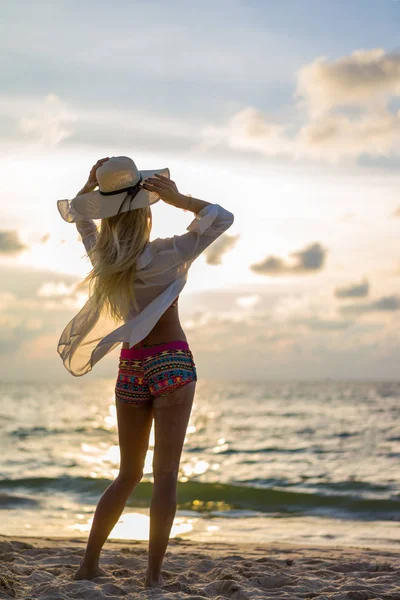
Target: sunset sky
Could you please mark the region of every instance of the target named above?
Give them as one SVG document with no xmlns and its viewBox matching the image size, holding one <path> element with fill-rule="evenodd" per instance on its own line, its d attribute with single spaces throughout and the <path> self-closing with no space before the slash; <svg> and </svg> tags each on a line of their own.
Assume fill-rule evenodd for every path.
<svg viewBox="0 0 400 600">
<path fill-rule="evenodd" d="M 66 371 L 56 349 L 61 332 L 86 299 L 73 290 L 90 268 L 76 227 L 61 220 L 55 201 L 74 197 L 85 182 L 92 165 L 103 156 L 129 155 L 141 170 L 168 167 L 180 191 L 223 206 L 235 214 L 234 225 L 192 265 L 180 302 L 181 319 L 195 358 L 200 379 L 399 379 L 400 349 L 400 140 L 400 1 L 261 0 L 92 2 L 38 1 L 33 4 L 9 3 L 3 12 L 0 42 L 1 107 L 0 342 L 2 380 L 79 380 Z M 153 238 L 183 233 L 194 215 L 159 202 L 153 206 Z M 101 361 L 85 378 L 115 377 L 120 346 Z"/>
</svg>

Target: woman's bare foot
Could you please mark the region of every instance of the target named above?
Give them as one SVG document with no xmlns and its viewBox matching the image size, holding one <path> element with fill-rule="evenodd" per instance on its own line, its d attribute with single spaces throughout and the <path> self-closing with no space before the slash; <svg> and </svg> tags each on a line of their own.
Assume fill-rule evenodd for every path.
<svg viewBox="0 0 400 600">
<path fill-rule="evenodd" d="M 74 580 L 90 580 L 102 576 L 106 576 L 109 574 L 105 570 L 99 567 L 90 568 L 82 564 L 78 569 L 74 575 Z"/>
<path fill-rule="evenodd" d="M 155 588 L 163 586 L 165 582 L 162 576 L 160 575 L 157 577 L 152 576 L 148 573 L 146 573 L 145 586 L 146 587 L 153 587 Z"/>
</svg>

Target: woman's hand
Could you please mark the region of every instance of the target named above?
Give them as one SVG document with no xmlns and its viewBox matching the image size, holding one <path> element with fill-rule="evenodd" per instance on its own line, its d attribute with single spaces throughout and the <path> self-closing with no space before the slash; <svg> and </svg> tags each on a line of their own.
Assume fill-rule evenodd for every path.
<svg viewBox="0 0 400 600">
<path fill-rule="evenodd" d="M 141 185 L 144 189 L 157 193 L 161 199 L 167 203 L 172 205 L 177 206 L 177 201 L 181 198 L 182 194 L 178 190 L 175 182 L 164 176 L 156 174 L 151 177 L 146 179 Z"/>
<path fill-rule="evenodd" d="M 103 158 L 98 160 L 96 164 L 92 168 L 90 172 L 88 179 L 84 186 L 76 195 L 81 195 L 93 191 L 98 184 L 96 176 L 96 172 L 99 167 L 105 162 L 109 160 L 109 157 Z"/>
<path fill-rule="evenodd" d="M 97 169 L 104 163 L 108 161 L 110 157 L 106 157 L 98 160 L 91 170 L 86 185 L 85 183 L 85 187 L 92 189 L 98 185 L 96 174 Z"/>
</svg>

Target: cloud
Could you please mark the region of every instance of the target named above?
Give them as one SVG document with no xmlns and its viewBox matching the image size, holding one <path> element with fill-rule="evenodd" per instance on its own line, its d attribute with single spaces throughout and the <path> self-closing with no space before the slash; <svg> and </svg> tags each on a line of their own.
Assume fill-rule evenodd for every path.
<svg viewBox="0 0 400 600">
<path fill-rule="evenodd" d="M 354 219 L 356 217 L 356 213 L 348 213 L 350 212 L 343 214 L 342 216 L 338 218 L 338 220 L 343 222 L 347 222 Z"/>
<path fill-rule="evenodd" d="M 393 296 L 387 296 L 375 301 L 365 304 L 351 304 L 346 306 L 342 306 L 339 310 L 343 313 L 356 314 L 361 314 L 371 312 L 390 312 L 400 310 L 400 296 L 391 295 Z"/>
<path fill-rule="evenodd" d="M 311 278 L 306 289 L 293 286 L 293 282 L 281 282 L 277 285 L 265 286 L 263 282 L 217 290 L 204 290 L 191 294 L 182 305 L 182 320 L 190 333 L 196 362 L 207 378 L 228 379 L 234 374 L 235 378 L 273 379 L 277 377 L 320 378 L 326 373 L 336 377 L 346 376 L 353 365 L 358 364 L 357 378 L 372 373 L 384 373 L 385 358 L 394 356 L 400 312 L 389 310 L 375 323 L 358 323 L 354 315 L 336 314 L 337 308 L 330 288 Z M 65 305 L 64 301 L 70 298 L 72 303 L 74 287 L 80 278 L 49 271 L 0 264 L 0 349 L 3 374 L 8 380 L 34 380 L 45 379 L 70 381 L 70 376 L 64 368 L 56 351 L 56 345 L 64 327 L 77 312 L 79 308 Z M 115 376 L 117 349 L 104 358 L 88 379 L 111 378 Z M 391 357 L 390 373 L 396 373 L 396 364 Z M 377 304 L 382 308 L 391 304 L 383 299 Z M 246 358 L 243 348 L 253 348 L 250 356 Z M 23 362 L 26 367 L 22 375 L 20 366 Z M 340 360 L 340 370 L 334 361 Z"/>
<path fill-rule="evenodd" d="M 40 239 L 40 243 L 42 244 L 45 244 L 50 238 L 50 233 L 48 233 L 44 234 Z"/>
<path fill-rule="evenodd" d="M 289 319 L 291 324 L 305 325 L 309 330 L 324 331 L 339 331 L 347 328 L 352 325 L 352 321 L 347 320 L 329 319 L 321 319 L 317 317 L 304 317 L 300 318 Z"/>
<path fill-rule="evenodd" d="M 341 106 L 360 106 L 386 104 L 387 98 L 400 95 L 400 52 L 386 53 L 381 47 L 369 50 L 356 50 L 352 54 L 330 62 L 322 57 L 303 67 L 298 71 L 297 89 L 296 93 L 307 105 L 310 113 L 319 115 Z"/>
<path fill-rule="evenodd" d="M 290 122 L 280 123 L 252 106 L 243 108 L 231 117 L 225 126 L 208 126 L 203 129 L 203 143 L 206 148 L 223 144 L 235 149 L 259 152 L 267 156 L 285 156 L 297 159 L 312 159 L 334 161 L 345 159 L 355 159 L 361 156 L 387 156 L 391 154 L 400 154 L 399 136 L 400 132 L 400 111 L 389 108 L 391 99 L 400 96 L 400 53 L 386 53 L 383 49 L 357 50 L 352 54 L 330 62 L 324 58 L 319 58 L 299 70 L 297 77 L 295 114 Z M 298 127 L 299 119 L 305 116 L 305 122 Z"/>
<path fill-rule="evenodd" d="M 37 292 L 45 282 L 61 282 L 66 285 L 70 285 L 78 283 L 78 279 L 76 276 L 68 275 L 45 269 L 40 269 L 23 266 L 17 266 L 14 264 L 0 264 L 0 294 L 4 295 L 9 294 L 14 294 L 20 300 L 28 300 L 35 299 L 37 302 Z"/>
<path fill-rule="evenodd" d="M 88 284 L 83 289 L 84 291 L 78 290 L 75 282 L 68 285 L 63 281 L 51 281 L 49 282 L 43 282 L 42 284 L 36 293 L 37 297 L 46 299 L 44 306 L 49 310 L 57 311 L 62 307 L 74 309 L 80 309 L 86 301 L 88 296 Z"/>
<path fill-rule="evenodd" d="M 15 254 L 20 252 L 28 248 L 28 247 L 21 242 L 18 237 L 18 234 L 16 230 L 4 231 L 0 231 L 0 254 Z"/>
<path fill-rule="evenodd" d="M 134 138 L 134 145 L 141 148 L 160 151 L 174 149 L 187 151 L 188 147 L 197 145 L 199 137 L 198 121 L 189 116 L 158 113 L 146 108 L 119 105 L 116 109 L 112 100 L 109 108 L 89 102 L 90 106 L 86 106 L 82 101 L 76 102 L 72 100 L 65 101 L 59 96 L 52 93 L 43 96 L 31 95 L 0 95 L 0 107 L 7 130 L 1 141 L 4 148 L 8 148 L 11 142 L 13 147 L 24 150 L 27 145 L 46 149 L 61 145 L 65 147 L 87 146 L 115 146 L 117 139 L 119 148 L 132 149 L 132 142 Z"/>
<path fill-rule="evenodd" d="M 235 246 L 239 238 L 239 234 L 235 235 L 230 235 L 224 234 L 219 238 L 207 249 L 205 253 L 206 263 L 210 265 L 217 265 L 221 264 L 223 255 Z"/>
<path fill-rule="evenodd" d="M 237 298 L 236 299 L 235 303 L 239 306 L 243 307 L 244 308 L 250 308 L 257 304 L 260 300 L 260 296 L 256 294 L 253 295 L 241 296 Z"/>
<path fill-rule="evenodd" d="M 37 296 L 42 297 L 59 297 L 66 296 L 75 295 L 76 289 L 76 284 L 67 285 L 62 281 L 58 282 L 44 282 L 37 291 Z"/>
<path fill-rule="evenodd" d="M 31 341 L 33 345 L 37 337 L 44 336 L 53 336 L 53 351 L 56 352 L 56 345 L 63 328 L 84 303 L 86 297 L 75 295 L 74 289 L 78 278 L 49 271 L 18 266 L 14 265 L 0 265 L 0 354 L 9 355 L 15 352 L 27 342 Z"/>
<path fill-rule="evenodd" d="M 250 265 L 250 269 L 254 272 L 260 274 L 267 274 L 273 276 L 288 275 L 286 274 L 297 275 L 313 272 L 321 270 L 324 265 L 326 257 L 326 251 L 320 243 L 314 243 L 303 250 L 289 254 L 296 259 L 295 263 L 291 265 L 281 258 L 273 256 L 268 257 L 261 262 Z"/>
<path fill-rule="evenodd" d="M 49 93 L 41 104 L 32 105 L 30 108 L 26 107 L 30 114 L 20 117 L 18 121 L 18 129 L 28 137 L 32 139 L 44 147 L 54 147 L 64 140 L 73 135 L 74 129 L 68 126 L 71 123 L 77 121 L 77 116 L 68 110 L 65 105 L 57 95 L 53 93 Z"/>
<path fill-rule="evenodd" d="M 364 153 L 375 155 L 386 155 L 395 149 L 397 139 L 400 132 L 400 110 L 393 115 L 385 108 L 380 108 L 376 110 L 368 110 L 359 118 L 354 119 L 343 114 L 328 114 L 314 121 L 310 122 L 300 129 L 297 139 L 297 143 L 293 148 L 295 156 L 307 156 L 313 158 L 324 157 L 334 160 L 342 158 L 348 158 L 357 157 Z"/>
<path fill-rule="evenodd" d="M 400 312 L 387 314 L 382 318 L 359 323 L 353 315 L 338 315 L 332 292 L 319 284 L 311 282 L 312 288 L 302 292 L 293 291 L 293 286 L 280 285 L 251 287 L 251 293 L 259 295 L 259 302 L 245 312 L 232 302 L 234 289 L 196 295 L 191 298 L 189 315 L 193 320 L 190 333 L 194 354 L 199 370 L 205 370 L 209 378 L 239 378 L 259 380 L 280 378 L 317 379 L 325 377 L 363 379 L 374 376 L 390 376 L 397 371 L 393 355 L 398 360 L 400 349 L 395 331 L 400 318 Z M 246 358 L 243 348 L 252 348 L 251 359 Z M 208 311 L 197 308 L 204 306 L 204 298 L 208 298 Z"/>
<path fill-rule="evenodd" d="M 222 146 L 224 151 L 231 149 L 247 152 L 257 152 L 263 156 L 323 161 L 335 161 L 350 159 L 362 161 L 388 159 L 393 155 L 400 155 L 400 111 L 394 109 L 391 100 L 399 95 L 399 74 L 400 54 L 386 53 L 383 49 L 357 50 L 351 55 L 330 61 L 323 57 L 301 67 L 298 72 L 292 106 L 293 116 L 283 123 L 253 106 L 246 106 L 234 112 L 224 125 L 199 125 L 199 121 L 186 115 L 167 115 L 119 105 L 118 110 L 100 106 L 86 108 L 84 104 L 71 101 L 67 104 L 52 91 L 43 97 L 0 96 L 0 104 L 13 144 L 26 145 L 27 141 L 43 147 L 114 144 L 117 138 L 120 149 L 132 147 L 132 138 L 141 149 L 174 150 L 180 152 L 190 149 L 192 153 L 208 151 L 216 146 Z M 240 102 L 231 102 L 230 106 L 240 107 Z"/>
<path fill-rule="evenodd" d="M 354 297 L 364 297 L 368 296 L 369 290 L 369 285 L 368 281 L 364 279 L 363 283 L 353 284 L 346 287 L 338 288 L 335 291 L 335 296 L 339 298 Z"/>
<path fill-rule="evenodd" d="M 222 144 L 238 150 L 257 151 L 267 156 L 285 156 L 297 159 L 315 159 L 333 161 L 348 158 L 356 158 L 365 153 L 376 156 L 385 155 L 398 150 L 398 136 L 400 132 L 400 111 L 392 114 L 385 108 L 367 111 L 360 117 L 354 119 L 343 113 L 328 114 L 308 122 L 297 130 L 296 135 L 290 135 L 292 124 L 276 126 L 260 111 L 253 107 L 247 107 L 230 118 L 226 126 L 222 127 L 209 126 L 203 129 L 204 146 L 208 148 Z"/>
<path fill-rule="evenodd" d="M 6 314 L 2 313 L 0 316 L 0 354 L 8 354 L 15 351 L 26 341 L 38 336 L 43 329 L 44 323 L 42 319 L 26 315 Z M 14 297 L 14 303 L 18 303 L 18 299 Z"/>
</svg>

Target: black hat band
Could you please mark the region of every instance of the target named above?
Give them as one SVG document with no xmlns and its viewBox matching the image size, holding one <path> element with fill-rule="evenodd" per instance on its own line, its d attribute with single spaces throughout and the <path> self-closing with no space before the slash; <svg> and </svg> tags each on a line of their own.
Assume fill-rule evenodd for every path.
<svg viewBox="0 0 400 600">
<path fill-rule="evenodd" d="M 99 193 L 104 196 L 109 196 L 119 194 L 126 191 L 130 195 L 133 197 L 131 198 L 135 197 L 140 190 L 140 184 L 142 181 L 142 177 L 140 174 L 140 178 L 139 180 L 135 185 L 131 186 L 121 189 L 109 192 L 103 192 L 99 190 Z"/>
</svg>

